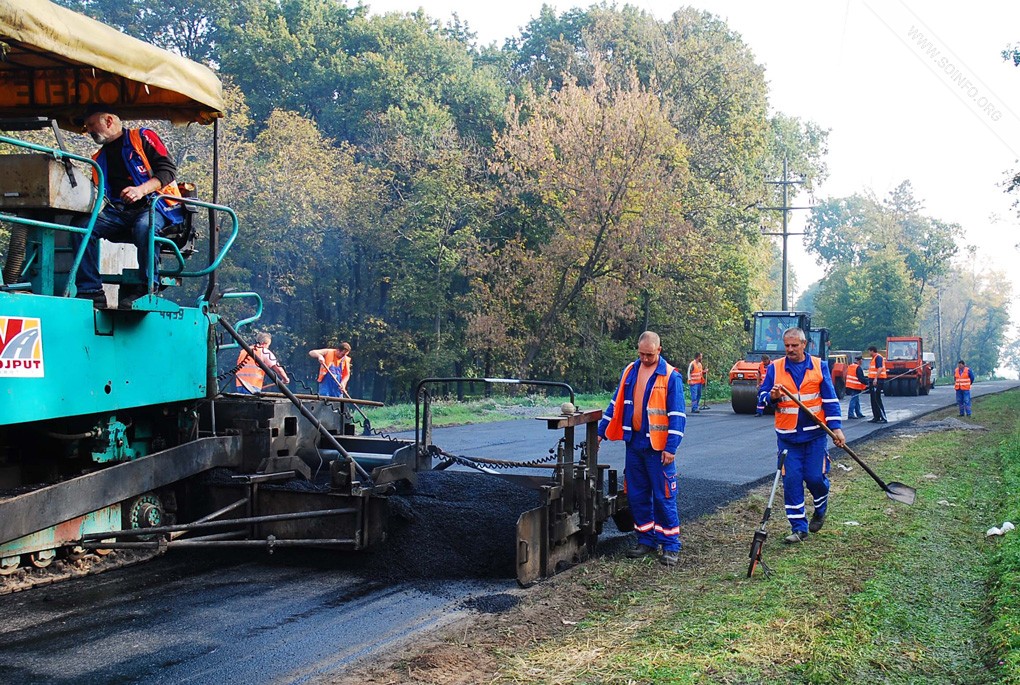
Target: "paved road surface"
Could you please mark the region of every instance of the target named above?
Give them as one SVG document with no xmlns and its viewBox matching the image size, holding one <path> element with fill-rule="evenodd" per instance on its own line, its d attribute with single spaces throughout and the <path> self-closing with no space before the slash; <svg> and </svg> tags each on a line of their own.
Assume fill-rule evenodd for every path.
<svg viewBox="0 0 1020 685">
<path fill-rule="evenodd" d="M 3 683 L 298 683 L 399 646 L 417 633 L 450 622 L 472 611 L 498 611 L 513 604 L 520 592 L 512 580 L 478 581 L 413 581 L 385 584 L 358 569 L 357 562 L 338 562 L 330 555 L 290 551 L 270 558 L 251 552 L 180 553 L 102 575 L 0 597 L 0 671 Z M 688 518 L 713 509 L 774 472 L 774 438 L 770 419 L 734 415 L 728 406 L 717 405 L 691 419 L 680 454 L 682 515 Z M 545 455 L 557 438 L 537 420 L 436 430 L 436 443 L 453 452 L 477 456 L 528 458 Z M 891 424 L 953 403 L 953 389 L 937 387 L 929 397 L 886 399 Z M 859 440 L 880 427 L 854 421 L 846 428 L 850 440 Z M 623 450 L 618 444 L 605 445 L 600 459 L 622 467 Z M 975 384 L 975 396 L 1018 386 L 1017 381 Z"/>
</svg>

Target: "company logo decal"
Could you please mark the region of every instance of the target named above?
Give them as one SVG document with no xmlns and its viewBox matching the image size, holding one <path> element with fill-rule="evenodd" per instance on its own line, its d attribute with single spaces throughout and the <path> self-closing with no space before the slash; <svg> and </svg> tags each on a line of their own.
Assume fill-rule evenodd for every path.
<svg viewBox="0 0 1020 685">
<path fill-rule="evenodd" d="M 40 318 L 8 317 L 0 316 L 0 377 L 44 377 Z"/>
</svg>

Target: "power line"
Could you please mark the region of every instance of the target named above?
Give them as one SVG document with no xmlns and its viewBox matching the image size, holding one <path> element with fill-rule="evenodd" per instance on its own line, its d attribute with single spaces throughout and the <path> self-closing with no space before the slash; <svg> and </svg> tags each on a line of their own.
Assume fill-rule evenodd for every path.
<svg viewBox="0 0 1020 685">
<path fill-rule="evenodd" d="M 791 210 L 808 210 L 813 209 L 815 205 L 803 206 L 789 206 L 789 187 L 792 185 L 805 183 L 805 179 L 801 178 L 795 179 L 790 179 L 788 169 L 788 159 L 784 157 L 783 164 L 783 180 L 765 181 L 765 185 L 782 185 L 782 207 L 760 207 L 761 210 L 782 211 L 782 233 L 768 233 L 762 227 L 762 234 L 770 236 L 782 236 L 783 240 L 782 249 L 782 301 L 781 310 L 789 311 L 788 298 L 788 237 L 792 235 L 803 235 L 803 233 L 791 233 L 788 229 L 788 215 Z"/>
</svg>

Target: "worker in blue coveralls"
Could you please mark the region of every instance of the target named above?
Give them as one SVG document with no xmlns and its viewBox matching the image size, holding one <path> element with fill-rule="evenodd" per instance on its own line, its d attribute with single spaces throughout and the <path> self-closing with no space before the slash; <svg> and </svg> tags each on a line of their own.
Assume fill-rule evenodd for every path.
<svg viewBox="0 0 1020 685">
<path fill-rule="evenodd" d="M 783 340 L 786 355 L 769 365 L 759 393 L 759 403 L 775 404 L 775 424 L 779 452 L 788 451 L 783 474 L 783 484 L 786 514 L 793 532 L 783 540 L 788 544 L 799 543 L 807 539 L 809 532 L 817 532 L 822 528 L 828 507 L 829 481 L 827 475 L 829 468 L 826 433 L 779 389 L 784 387 L 799 398 L 804 405 L 833 431 L 835 444 L 842 447 L 846 442 L 841 426 L 841 409 L 826 361 L 806 354 L 807 337 L 802 329 L 794 327 L 784 331 Z M 804 484 L 813 496 L 813 513 L 809 524 L 806 515 Z"/>
<path fill-rule="evenodd" d="M 957 367 L 954 371 L 954 385 L 957 405 L 959 410 L 959 416 L 971 416 L 971 388 L 975 378 L 972 370 L 967 367 L 964 360 L 959 360 Z"/>
<path fill-rule="evenodd" d="M 638 339 L 638 359 L 624 368 L 618 389 L 599 423 L 599 439 L 622 440 L 626 443 L 625 486 L 637 536 L 637 544 L 625 554 L 631 559 L 654 554 L 662 547 L 661 563 L 667 566 L 677 565 L 681 546 L 677 505 L 677 481 L 675 456 L 683 436 L 686 420 L 682 374 L 661 357 L 660 335 L 646 330 Z"/>
</svg>

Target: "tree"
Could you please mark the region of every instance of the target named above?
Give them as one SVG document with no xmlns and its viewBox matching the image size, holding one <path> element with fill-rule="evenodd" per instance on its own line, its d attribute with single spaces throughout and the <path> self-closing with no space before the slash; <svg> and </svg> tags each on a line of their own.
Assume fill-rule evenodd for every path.
<svg viewBox="0 0 1020 685">
<path fill-rule="evenodd" d="M 477 304 L 468 329 L 475 349 L 510 348 L 505 362 L 523 374 L 535 371 L 536 360 L 542 359 L 540 371 L 560 371 L 568 358 L 579 306 L 583 301 L 590 314 L 610 327 L 637 314 L 628 299 L 680 246 L 688 231 L 680 210 L 680 191 L 686 179 L 686 154 L 655 95 L 639 85 L 635 76 L 626 87 L 611 87 L 596 60 L 594 81 L 589 88 L 568 81 L 561 90 L 539 95 L 527 90 L 523 101 L 512 100 L 506 114 L 506 129 L 496 137 L 493 169 L 508 189 L 509 217 L 515 219 L 500 241 L 479 241 L 468 267 Z M 495 284 L 486 275 L 500 274 Z"/>
<path fill-rule="evenodd" d="M 56 0 L 57 3 L 110 25 L 131 36 L 205 64 L 214 64 L 217 60 L 219 27 L 228 15 L 234 3 L 223 0 L 165 0 L 157 4 L 140 0 Z"/>
</svg>

